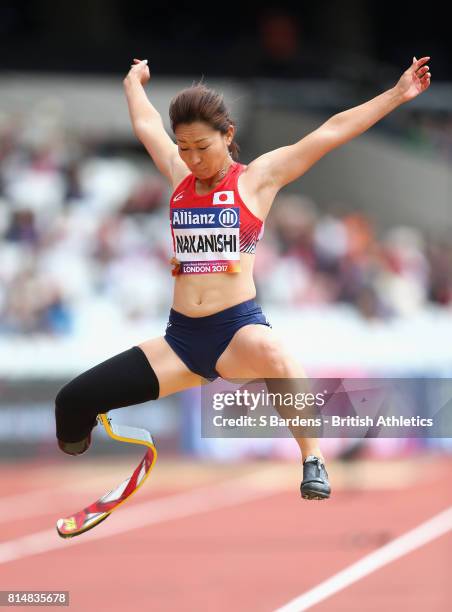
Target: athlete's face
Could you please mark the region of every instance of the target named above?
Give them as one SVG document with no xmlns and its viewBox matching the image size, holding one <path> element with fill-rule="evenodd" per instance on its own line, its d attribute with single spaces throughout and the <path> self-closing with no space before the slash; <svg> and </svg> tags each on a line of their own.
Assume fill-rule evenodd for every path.
<svg viewBox="0 0 452 612">
<path fill-rule="evenodd" d="M 203 122 L 196 122 L 189 124 L 180 124 L 175 128 L 175 133 L 179 154 L 182 159 L 197 178 L 206 179 L 212 177 L 221 170 L 229 153 L 228 146 L 232 141 L 234 132 L 234 126 L 230 126 L 227 133 L 223 135 L 220 131 L 214 129 L 209 125 Z"/>
</svg>

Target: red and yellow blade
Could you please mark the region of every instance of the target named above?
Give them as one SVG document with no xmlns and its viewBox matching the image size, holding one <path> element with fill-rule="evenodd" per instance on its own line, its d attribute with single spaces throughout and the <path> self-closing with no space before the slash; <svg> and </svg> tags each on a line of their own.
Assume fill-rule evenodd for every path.
<svg viewBox="0 0 452 612">
<path fill-rule="evenodd" d="M 134 471 L 131 477 L 127 479 L 118 486 L 82 510 L 69 517 L 59 519 L 56 525 L 59 535 L 64 538 L 69 538 L 83 533 L 94 527 L 105 519 L 140 488 L 148 476 L 156 461 L 157 453 L 152 437 L 149 432 L 143 429 L 122 425 L 112 424 L 106 414 L 99 414 L 98 419 L 104 426 L 109 436 L 117 441 L 147 446 L 144 456 Z"/>
</svg>

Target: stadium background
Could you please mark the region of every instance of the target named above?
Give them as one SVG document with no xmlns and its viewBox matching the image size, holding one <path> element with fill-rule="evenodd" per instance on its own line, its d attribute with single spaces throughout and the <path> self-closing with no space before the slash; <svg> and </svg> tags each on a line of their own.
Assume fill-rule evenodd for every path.
<svg viewBox="0 0 452 612">
<path fill-rule="evenodd" d="M 278 194 L 257 253 L 255 268 L 257 298 L 271 323 L 312 376 L 418 378 L 420 396 L 423 378 L 452 378 L 452 50 L 445 21 L 430 2 L 428 14 L 420 3 L 396 12 L 377 2 L 279 3 L 275 8 L 253 3 L 239 13 L 236 6 L 202 12 L 192 7 L 103 1 L 68 3 L 39 0 L 19 4 L 10 0 L 0 6 L 0 452 L 5 498 L 28 491 L 26 474 L 35 474 L 33 483 L 57 482 L 72 470 L 73 461 L 91 471 L 94 466 L 128 466 L 135 451 L 110 444 L 98 431 L 88 457 L 62 457 L 55 444 L 53 399 L 59 388 L 73 376 L 138 342 L 163 333 L 172 297 L 171 246 L 166 207 L 171 191 L 132 132 L 121 82 L 133 57 L 148 58 L 152 78 L 145 90 L 168 126 L 167 108 L 174 93 L 200 79 L 223 92 L 237 124 L 243 164 L 270 149 L 294 142 L 335 113 L 368 100 L 395 84 L 414 56 L 431 55 L 432 84 L 428 92 L 389 115 L 363 135 L 331 153 L 301 178 Z M 258 465 L 293 468 L 299 453 L 292 439 L 239 440 L 201 439 L 198 389 L 155 402 L 113 412 L 115 420 L 150 429 L 157 441 L 161 474 L 169 474 L 173 489 L 176 470 L 190 483 Z M 427 465 L 450 486 L 452 441 L 446 438 L 429 439 L 327 439 L 322 444 L 340 493 L 392 488 L 401 490 L 425 473 L 418 465 Z M 25 523 L 3 531 L 2 542 L 31 530 Z M 364 464 L 371 471 L 356 485 L 349 475 Z M 446 609 L 446 583 L 439 586 L 436 610 Z M 435 407 L 433 399 L 418 408 L 429 415 Z M 297 496 L 298 475 L 286 486 Z M 83 601 L 83 586 L 74 590 Z M 163 602 L 160 609 L 176 609 Z"/>
</svg>

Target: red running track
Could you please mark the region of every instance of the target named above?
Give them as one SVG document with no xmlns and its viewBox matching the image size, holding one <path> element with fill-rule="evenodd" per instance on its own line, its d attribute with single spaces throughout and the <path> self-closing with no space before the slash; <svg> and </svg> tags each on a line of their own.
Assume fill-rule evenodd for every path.
<svg viewBox="0 0 452 612">
<path fill-rule="evenodd" d="M 77 477 L 60 466 L 0 466 L 4 489 L 0 504 L 0 590 L 70 590 L 71 610 L 148 611 L 224 611 L 269 612 L 275 610 L 452 505 L 452 459 L 436 458 L 411 463 L 409 485 L 389 483 L 377 489 L 354 489 L 351 482 L 344 486 L 347 465 L 334 464 L 330 470 L 332 484 L 338 483 L 329 501 L 306 501 L 299 498 L 297 474 L 289 464 L 264 464 L 224 468 L 180 463 L 169 470 L 161 458 L 162 469 L 151 475 L 143 490 L 95 529 L 70 541 L 60 540 L 54 528 L 56 519 L 78 509 L 78 505 L 106 491 L 100 484 L 105 477 L 101 469 L 93 470 L 93 463 L 77 464 Z M 311 608 L 320 611 L 426 610 L 444 612 L 452 609 L 452 530 L 339 590 Z M 21 537 L 35 533 L 42 552 L 31 552 Z M 32 495 L 27 511 L 12 495 Z M 61 476 L 70 473 L 75 489 L 71 490 Z M 383 464 L 373 466 L 377 476 Z"/>
</svg>

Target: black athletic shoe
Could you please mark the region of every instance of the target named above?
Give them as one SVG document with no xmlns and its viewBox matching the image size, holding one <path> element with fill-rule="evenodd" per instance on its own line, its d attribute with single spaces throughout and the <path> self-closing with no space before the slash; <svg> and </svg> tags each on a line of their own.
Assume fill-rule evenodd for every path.
<svg viewBox="0 0 452 612">
<path fill-rule="evenodd" d="M 74 456 L 82 454 L 87 451 L 91 444 L 91 431 L 88 436 L 77 442 L 65 442 L 58 439 L 58 445 L 60 449 L 65 453 Z M 97 426 L 97 418 L 93 427 Z"/>
<path fill-rule="evenodd" d="M 327 472 L 323 463 L 317 456 L 309 455 L 303 462 L 303 481 L 301 482 L 300 489 L 302 497 L 310 500 L 314 499 L 319 500 L 329 498 L 331 491 Z"/>
</svg>

